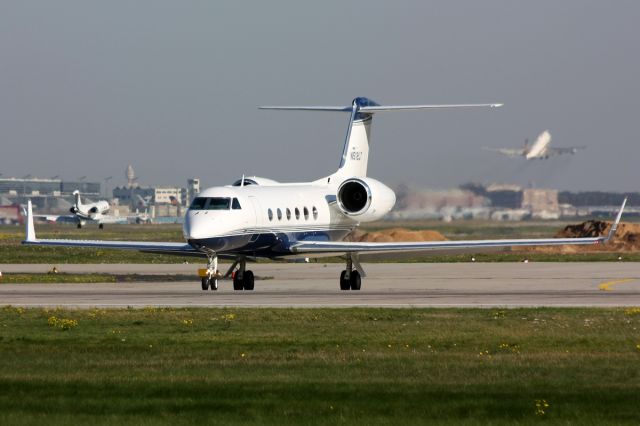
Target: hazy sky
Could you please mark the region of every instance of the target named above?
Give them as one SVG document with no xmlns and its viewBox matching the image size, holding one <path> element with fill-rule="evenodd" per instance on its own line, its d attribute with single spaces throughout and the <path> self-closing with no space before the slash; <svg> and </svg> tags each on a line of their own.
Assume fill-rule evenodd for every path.
<svg viewBox="0 0 640 426">
<path fill-rule="evenodd" d="M 566 189 L 599 189 L 640 190 L 640 151 L 638 123 L 640 119 L 640 2 L 634 1 L 402 1 L 322 2 L 162 1 L 22 1 L 0 1 L 0 172 L 4 176 L 33 174 L 44 177 L 60 175 L 69 180 L 86 175 L 95 181 L 114 174 L 114 183 L 123 183 L 126 164 L 133 164 L 141 182 L 184 185 L 187 177 L 200 176 L 205 186 L 230 183 L 244 173 L 288 181 L 312 180 L 331 173 L 338 165 L 348 119 L 347 114 L 258 111 L 258 104 L 348 104 L 355 96 L 367 96 L 383 104 L 505 102 L 501 109 L 395 113 L 379 114 L 374 117 L 370 175 L 391 184 L 406 182 L 440 189 L 469 181 L 500 181 Z M 527 164 L 480 150 L 482 146 L 519 147 L 545 129 L 550 129 L 555 146 L 587 145 L 589 149 L 574 156 Z"/>
</svg>

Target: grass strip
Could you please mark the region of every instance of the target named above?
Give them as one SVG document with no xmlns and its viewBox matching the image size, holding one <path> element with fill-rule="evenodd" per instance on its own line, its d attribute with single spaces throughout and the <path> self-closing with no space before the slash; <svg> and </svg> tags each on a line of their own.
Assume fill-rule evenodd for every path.
<svg viewBox="0 0 640 426">
<path fill-rule="evenodd" d="M 139 282 L 196 282 L 200 279 L 193 274 L 110 274 L 106 273 L 86 274 L 62 273 L 5 273 L 0 280 L 0 284 L 6 284 L 59 283 L 116 283 Z M 255 280 L 265 280 L 274 279 L 271 276 L 256 276 Z"/>
<path fill-rule="evenodd" d="M 178 309 L 100 310 L 26 309 L 8 306 L 0 310 L 0 424 L 66 424 L 84 422 L 95 424 L 143 423 L 148 424 L 414 424 L 638 424 L 640 420 L 640 309 L 273 309 Z"/>
</svg>

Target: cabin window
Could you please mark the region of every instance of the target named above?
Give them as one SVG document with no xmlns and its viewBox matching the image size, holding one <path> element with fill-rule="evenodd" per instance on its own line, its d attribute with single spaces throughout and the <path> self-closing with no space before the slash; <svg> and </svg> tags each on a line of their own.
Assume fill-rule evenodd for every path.
<svg viewBox="0 0 640 426">
<path fill-rule="evenodd" d="M 267 214 L 268 212 L 268 217 L 269 221 L 272 221 L 273 219 L 273 212 L 271 208 L 269 208 Z"/>
<path fill-rule="evenodd" d="M 294 211 L 296 220 L 299 220 L 300 218 L 300 210 L 296 207 Z"/>
<path fill-rule="evenodd" d="M 282 212 L 280 208 L 278 208 L 277 211 L 277 216 L 278 220 L 281 220 L 282 218 Z"/>
<path fill-rule="evenodd" d="M 313 215 L 314 220 L 317 220 L 318 218 L 318 211 L 316 207 L 314 205 L 312 209 Z"/>
<path fill-rule="evenodd" d="M 290 220 L 291 218 L 291 210 L 288 208 L 286 208 L 286 214 L 287 220 Z"/>
<path fill-rule="evenodd" d="M 241 206 L 238 199 L 237 198 L 233 198 L 232 205 L 232 209 L 235 210 L 240 210 L 241 208 Z"/>
<path fill-rule="evenodd" d="M 309 212 L 307 208 L 308 207 L 304 207 L 303 209 L 304 219 L 307 220 L 309 219 Z"/>
</svg>

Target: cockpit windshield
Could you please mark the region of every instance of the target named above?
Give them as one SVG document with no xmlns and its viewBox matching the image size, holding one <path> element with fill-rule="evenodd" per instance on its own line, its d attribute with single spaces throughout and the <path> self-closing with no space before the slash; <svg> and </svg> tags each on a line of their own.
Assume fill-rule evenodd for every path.
<svg viewBox="0 0 640 426">
<path fill-rule="evenodd" d="M 192 210 L 203 210 L 205 206 L 207 199 L 208 198 L 200 197 L 196 197 L 192 202 L 190 206 L 191 211 Z"/>
<path fill-rule="evenodd" d="M 193 201 L 190 207 L 191 210 L 229 210 L 231 206 L 231 198 L 223 198 L 219 197 L 211 198 L 200 197 L 196 197 Z"/>
</svg>

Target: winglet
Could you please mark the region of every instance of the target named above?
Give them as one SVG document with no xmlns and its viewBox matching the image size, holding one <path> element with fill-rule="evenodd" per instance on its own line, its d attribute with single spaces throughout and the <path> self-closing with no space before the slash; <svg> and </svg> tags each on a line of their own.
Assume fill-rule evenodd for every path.
<svg viewBox="0 0 640 426">
<path fill-rule="evenodd" d="M 612 239 L 615 235 L 617 228 L 622 216 L 623 211 L 625 207 L 627 201 L 627 197 L 625 197 L 619 211 L 613 224 L 607 236 L 604 240 L 604 242 L 607 242 Z"/>
<path fill-rule="evenodd" d="M 30 242 L 36 241 L 36 236 L 33 217 L 32 204 L 31 200 L 28 200 L 27 207 L 27 214 L 26 233 L 26 237 L 25 241 Z"/>
</svg>

